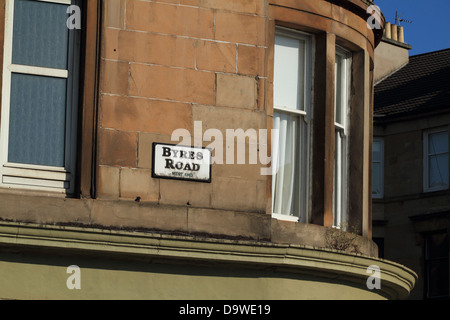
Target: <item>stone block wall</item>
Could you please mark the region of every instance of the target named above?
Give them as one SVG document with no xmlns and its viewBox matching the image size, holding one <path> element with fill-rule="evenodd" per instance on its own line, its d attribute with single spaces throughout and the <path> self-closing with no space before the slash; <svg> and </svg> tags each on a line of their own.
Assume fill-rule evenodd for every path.
<svg viewBox="0 0 450 320">
<path fill-rule="evenodd" d="M 250 140 L 245 142 L 246 158 L 245 164 L 225 164 L 227 151 L 232 151 L 223 141 L 223 164 L 214 164 L 212 170 L 212 180 L 210 184 L 155 179 L 151 177 L 153 142 L 175 143 L 180 141 L 171 141 L 171 135 L 175 129 L 184 129 L 192 135 L 192 144 L 207 146 L 212 142 L 201 139 L 201 135 L 194 136 L 194 124 L 200 120 L 203 134 L 207 129 L 219 129 L 226 138 L 226 129 L 262 129 L 267 127 L 265 100 L 267 46 L 268 4 L 263 0 L 240 1 L 183 0 L 140 1 L 134 0 L 105 0 L 105 14 L 102 32 L 101 71 L 99 115 L 99 150 L 98 199 L 137 200 L 161 204 L 265 213 L 267 177 L 260 174 L 260 164 L 249 164 L 248 157 Z M 238 143 L 234 141 L 233 145 L 235 161 Z"/>
</svg>

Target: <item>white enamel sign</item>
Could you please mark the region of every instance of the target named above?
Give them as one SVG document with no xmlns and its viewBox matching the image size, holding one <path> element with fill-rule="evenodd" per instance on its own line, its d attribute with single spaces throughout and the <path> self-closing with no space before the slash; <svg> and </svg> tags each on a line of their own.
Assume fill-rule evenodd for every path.
<svg viewBox="0 0 450 320">
<path fill-rule="evenodd" d="M 153 143 L 153 159 L 152 178 L 163 178 L 185 180 L 201 182 L 211 182 L 211 150 L 207 148 L 194 147 L 157 143 Z"/>
</svg>

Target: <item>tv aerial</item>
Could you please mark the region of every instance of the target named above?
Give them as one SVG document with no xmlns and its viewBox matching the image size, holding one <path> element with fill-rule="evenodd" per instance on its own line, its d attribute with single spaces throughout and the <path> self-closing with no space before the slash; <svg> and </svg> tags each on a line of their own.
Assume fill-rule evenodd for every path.
<svg viewBox="0 0 450 320">
<path fill-rule="evenodd" d="M 395 19 L 395 24 L 399 26 L 401 26 L 402 21 L 403 22 L 408 23 L 414 23 L 410 20 L 408 20 L 401 17 L 403 16 L 399 16 L 397 11 L 396 10 Z"/>
</svg>

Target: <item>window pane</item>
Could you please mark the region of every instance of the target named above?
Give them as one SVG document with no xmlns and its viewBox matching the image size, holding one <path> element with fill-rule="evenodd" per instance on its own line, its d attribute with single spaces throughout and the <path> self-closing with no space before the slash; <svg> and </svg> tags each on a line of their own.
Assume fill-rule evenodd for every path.
<svg viewBox="0 0 450 320">
<path fill-rule="evenodd" d="M 433 234 L 427 235 L 426 240 L 426 258 L 428 259 L 445 258 L 449 259 L 449 239 L 447 233 L 437 233 Z"/>
<path fill-rule="evenodd" d="M 277 35 L 275 39 L 275 55 L 274 78 L 274 106 L 278 107 L 282 107 L 299 110 L 304 110 L 304 78 L 305 74 L 304 69 L 304 61 L 305 41 L 284 36 Z"/>
<path fill-rule="evenodd" d="M 429 145 L 428 143 L 429 150 L 429 154 L 443 153 L 448 152 L 448 133 L 446 130 L 445 132 L 441 132 L 437 133 L 429 134 Z"/>
<path fill-rule="evenodd" d="M 442 260 L 440 261 L 432 261 L 428 262 L 427 266 L 428 294 L 428 298 L 434 298 L 439 297 L 441 298 L 448 297 L 449 291 L 449 260 Z"/>
<path fill-rule="evenodd" d="M 340 130 L 335 130 L 335 148 L 334 171 L 333 200 L 333 222 L 334 226 L 344 228 L 345 224 L 344 218 L 342 210 L 344 201 L 343 197 L 344 191 L 344 181 L 345 177 L 344 158 L 345 151 L 344 149 L 345 145 L 344 138 Z"/>
<path fill-rule="evenodd" d="M 17 64 L 63 69 L 67 69 L 68 41 L 69 30 L 67 27 L 66 22 L 69 16 L 66 12 L 68 6 L 61 4 L 35 1 L 25 0 L 16 0 L 14 8 L 13 42 L 12 63 Z"/>
<path fill-rule="evenodd" d="M 343 59 L 340 55 L 336 55 L 335 66 L 335 122 L 340 123 L 338 124 L 343 124 L 343 109 L 342 111 L 343 105 L 343 90 L 345 89 L 343 84 L 342 81 L 343 73 L 342 75 L 343 69 L 342 67 L 343 63 Z"/>
<path fill-rule="evenodd" d="M 431 188 L 436 187 L 447 186 L 449 181 L 449 162 L 448 153 L 443 155 L 431 156 L 429 158 L 429 187 Z"/>
<path fill-rule="evenodd" d="M 379 141 L 373 141 L 373 161 L 374 161 L 378 162 L 382 160 L 381 147 L 381 142 Z"/>
<path fill-rule="evenodd" d="M 372 183 L 373 181 L 372 188 L 372 194 L 376 195 L 380 195 L 381 193 L 381 163 L 373 163 L 373 176 Z"/>
<path fill-rule="evenodd" d="M 425 279 L 427 286 L 427 298 L 448 298 L 449 292 L 449 240 L 447 232 L 432 234 L 425 236 L 425 257 L 426 279 Z"/>
<path fill-rule="evenodd" d="M 66 108 L 66 79 L 20 74 L 12 74 L 11 85 L 10 126 L 8 161 L 18 163 L 64 167 Z"/>
<path fill-rule="evenodd" d="M 279 130 L 278 151 L 276 155 L 277 159 L 277 170 L 273 178 L 273 213 L 280 214 L 298 216 L 300 215 L 300 152 L 299 148 L 300 130 L 300 119 L 299 117 L 281 113 L 274 113 L 274 129 Z"/>
</svg>

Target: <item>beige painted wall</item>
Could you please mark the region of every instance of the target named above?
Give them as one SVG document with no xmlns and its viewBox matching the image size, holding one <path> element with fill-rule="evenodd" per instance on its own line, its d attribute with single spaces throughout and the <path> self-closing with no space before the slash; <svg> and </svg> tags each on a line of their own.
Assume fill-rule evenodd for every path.
<svg viewBox="0 0 450 320">
<path fill-rule="evenodd" d="M 216 268 L 187 265 L 154 264 L 143 262 L 119 262 L 111 260 L 99 260 L 74 257 L 40 257 L 32 261 L 26 260 L 30 257 L 2 254 L 0 264 L 1 274 L 9 274 L 0 284 L 0 299 L 69 299 L 73 300 L 84 299 L 138 299 L 187 300 L 192 299 L 211 300 L 249 300 L 334 299 L 368 299 L 373 300 L 386 299 L 362 286 L 358 288 L 347 285 L 341 281 L 332 281 L 307 275 L 233 268 Z M 79 265 L 81 289 L 67 289 L 66 282 L 71 275 L 67 273 L 67 267 L 73 264 Z"/>
<path fill-rule="evenodd" d="M 409 62 L 409 45 L 390 40 L 384 38 L 375 50 L 375 56 L 374 79 L 375 83 L 376 83 L 390 75 L 394 73 L 404 66 Z"/>
</svg>

